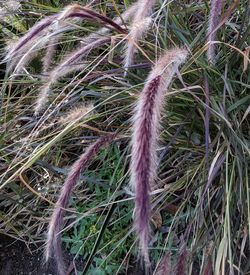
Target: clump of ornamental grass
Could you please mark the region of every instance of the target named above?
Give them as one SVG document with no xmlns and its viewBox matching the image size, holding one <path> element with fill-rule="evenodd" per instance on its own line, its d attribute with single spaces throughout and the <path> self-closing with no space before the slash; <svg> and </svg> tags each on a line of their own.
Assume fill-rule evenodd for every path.
<svg viewBox="0 0 250 275">
<path fill-rule="evenodd" d="M 228 274 L 247 274 L 249 270 L 248 258 L 249 230 L 249 138 L 249 107 L 247 57 L 248 18 L 249 10 L 245 1 L 232 1 L 221 20 L 220 1 L 212 1 L 206 5 L 189 2 L 168 1 L 158 5 L 157 15 L 151 13 L 154 2 L 138 1 L 132 8 L 131 14 L 126 20 L 120 3 L 110 9 L 110 2 L 102 2 L 98 5 L 104 18 L 75 6 L 43 19 L 35 31 L 31 28 L 11 49 L 21 46 L 13 55 L 12 71 L 26 73 L 21 77 L 2 80 L 0 143 L 0 187 L 1 221 L 0 232 L 39 246 L 44 240 L 44 233 L 50 220 L 49 240 L 47 244 L 47 257 L 55 257 L 61 273 L 65 271 L 62 254 L 61 241 L 65 246 L 67 251 L 84 260 L 84 272 L 95 274 L 102 272 L 125 274 L 134 269 L 138 258 L 138 246 L 133 234 L 134 229 L 139 240 L 140 256 L 154 270 L 160 254 L 164 256 L 155 274 Z M 74 164 L 75 174 L 67 169 L 69 162 L 79 156 L 79 147 L 102 134 L 117 131 L 125 137 L 119 145 L 95 154 L 94 161 L 82 167 L 81 186 L 76 184 L 80 167 Z M 5 20 L 1 32 L 6 42 L 5 35 L 23 33 L 29 20 L 52 10 L 44 1 L 39 10 L 39 0 L 34 3 L 25 2 L 25 8 L 14 14 L 15 20 Z M 174 52 L 187 52 L 182 49 L 169 50 L 172 57 L 159 64 L 165 55 L 160 58 L 144 83 L 150 65 L 147 60 L 154 60 L 158 53 L 178 45 L 187 45 L 193 56 L 185 64 L 185 70 L 179 74 Z M 138 98 L 133 125 L 131 176 L 129 180 L 127 161 L 131 111 L 138 94 Z M 34 117 L 32 104 L 47 84 L 44 103 L 38 113 L 42 117 Z M 88 113 L 73 108 L 93 100 L 96 115 L 89 119 Z M 63 90 L 46 111 L 45 109 L 51 89 L 62 86 Z M 124 66 L 124 57 L 121 53 L 121 43 L 135 46 L 130 48 L 128 58 L 131 65 Z M 62 177 L 69 176 L 60 194 L 52 219 L 48 217 L 54 201 L 58 199 L 56 190 L 61 190 Z M 135 197 L 135 211 L 132 197 L 122 188 L 130 179 Z M 171 72 L 178 72 L 179 81 L 172 81 L 171 92 L 167 80 L 172 78 Z M 151 22 L 155 22 L 146 42 L 144 36 Z M 126 66 L 134 68 L 125 80 L 123 73 Z M 68 86 L 63 78 L 70 73 L 74 78 Z M 39 58 L 42 53 L 42 64 L 33 59 L 31 68 L 27 66 L 33 57 Z M 111 19 L 120 27 L 107 23 L 106 11 Z M 215 46 L 210 60 L 207 56 L 210 45 Z M 80 71 L 84 78 L 75 80 L 75 71 Z M 164 95 L 169 95 L 168 105 L 163 109 Z M 134 58 L 137 47 L 145 53 Z M 220 40 L 220 55 L 215 45 L 214 40 Z M 63 217 L 69 206 L 75 209 Z M 140 15 L 141 21 L 135 22 L 135 13 Z M 28 20 L 22 21 L 24 10 Z M 45 20 L 52 20 L 46 27 Z M 213 32 L 205 29 L 208 24 Z M 82 43 L 75 43 L 80 36 Z M 72 193 L 72 188 L 77 188 L 77 192 Z M 63 226 L 67 219 L 67 229 Z M 92 145 L 84 152 L 89 152 Z M 69 196 L 73 199 L 68 203 Z"/>
<path fill-rule="evenodd" d="M 61 236 L 61 232 L 63 225 L 63 215 L 68 205 L 73 190 L 77 183 L 82 171 L 86 169 L 90 162 L 95 156 L 103 146 L 110 144 L 116 136 L 115 133 L 107 136 L 101 137 L 95 142 L 86 149 L 85 151 L 73 165 L 71 168 L 66 180 L 60 192 L 60 194 L 55 206 L 49 225 L 48 233 L 47 237 L 45 253 L 45 258 L 47 262 L 52 255 L 55 258 L 58 269 L 59 275 L 64 275 L 66 271 L 65 265 L 63 259 Z"/>
<path fill-rule="evenodd" d="M 174 75 L 177 71 L 179 66 L 186 60 L 188 52 L 185 49 L 173 48 L 160 57 L 151 71 L 146 81 L 146 83 L 141 93 L 135 108 L 135 114 L 133 120 L 132 146 L 131 163 L 130 167 L 131 171 L 131 184 L 132 188 L 135 193 L 135 203 L 134 224 L 139 240 L 140 251 L 144 260 L 148 265 L 150 262 L 148 252 L 148 247 L 150 236 L 150 225 L 151 211 L 150 194 L 154 187 L 156 178 L 157 162 L 157 156 L 156 152 L 161 119 L 161 114 L 164 104 L 164 99 L 167 93 L 167 90 L 171 82 Z"/>
</svg>

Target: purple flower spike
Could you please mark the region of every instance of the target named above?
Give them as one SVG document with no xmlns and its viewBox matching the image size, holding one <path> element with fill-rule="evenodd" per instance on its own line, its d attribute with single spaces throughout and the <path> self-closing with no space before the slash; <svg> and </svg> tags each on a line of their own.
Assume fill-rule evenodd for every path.
<svg viewBox="0 0 250 275">
<path fill-rule="evenodd" d="M 65 209 L 68 205 L 69 200 L 73 190 L 76 185 L 82 171 L 86 169 L 89 163 L 102 147 L 109 144 L 114 140 L 116 136 L 114 133 L 110 135 L 99 138 L 96 142 L 89 146 L 86 150 L 73 165 L 63 186 L 58 200 L 56 204 L 49 224 L 49 228 L 47 238 L 47 242 L 45 252 L 45 258 L 47 262 L 53 254 L 57 264 L 59 275 L 65 275 L 65 268 L 62 251 L 61 244 L 61 232 L 63 225 L 63 216 Z"/>
<path fill-rule="evenodd" d="M 207 54 L 207 58 L 210 63 L 215 63 L 215 48 L 216 48 L 215 44 L 212 44 L 212 43 L 216 38 L 217 29 L 215 32 L 215 30 L 219 22 L 219 19 L 221 12 L 223 1 L 224 0 L 212 0 L 211 3 L 211 10 L 210 12 L 209 23 L 207 31 L 207 42 L 209 42 L 210 43 L 208 47 Z"/>
<path fill-rule="evenodd" d="M 161 115 L 160 114 L 164 104 L 165 92 L 171 83 L 172 79 L 178 68 L 185 60 L 187 56 L 187 50 L 176 48 L 166 52 L 166 54 L 161 57 L 152 70 L 140 95 L 135 111 L 133 126 L 132 145 L 131 168 L 131 184 L 135 194 L 135 208 L 134 225 L 138 236 L 141 255 L 146 265 L 150 264 L 148 252 L 149 234 L 149 226 L 151 213 L 150 194 L 154 184 L 156 173 L 156 154 L 158 134 L 160 126 Z"/>
</svg>

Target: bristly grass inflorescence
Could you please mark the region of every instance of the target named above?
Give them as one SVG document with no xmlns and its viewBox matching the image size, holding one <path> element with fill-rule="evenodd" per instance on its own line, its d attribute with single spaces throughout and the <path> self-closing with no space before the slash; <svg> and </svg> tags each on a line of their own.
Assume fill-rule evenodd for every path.
<svg viewBox="0 0 250 275">
<path fill-rule="evenodd" d="M 184 49 L 173 48 L 175 49 L 167 50 L 165 54 L 159 58 L 149 75 L 135 108 L 135 114 L 133 120 L 132 146 L 131 165 L 131 185 L 135 193 L 135 213 L 134 222 L 138 237 L 140 241 L 140 246 L 141 252 L 146 262 L 149 263 L 148 249 L 149 237 L 150 207 L 150 193 L 152 190 L 155 182 L 156 174 L 156 155 L 158 135 L 160 126 L 161 112 L 163 108 L 165 95 L 173 77 L 179 66 L 187 59 L 187 51 Z"/>
<path fill-rule="evenodd" d="M 82 171 L 86 169 L 90 162 L 95 156 L 103 146 L 110 144 L 114 139 L 116 135 L 112 134 L 107 136 L 101 137 L 95 142 L 91 145 L 86 150 L 73 165 L 62 188 L 58 199 L 53 212 L 49 225 L 45 254 L 46 260 L 47 262 L 52 255 L 55 258 L 58 269 L 59 274 L 61 275 L 65 274 L 66 270 L 63 258 L 61 236 L 61 232 L 63 224 L 63 216 L 64 212 L 68 205 L 73 190 L 76 185 Z"/>
<path fill-rule="evenodd" d="M 221 12 L 224 0 L 212 0 L 211 3 L 211 9 L 209 18 L 209 22 L 207 30 L 207 42 L 209 43 L 207 53 L 207 58 L 209 62 L 214 63 L 215 63 L 215 59 L 216 51 L 215 53 L 216 45 L 213 43 L 216 38 L 216 34 L 217 32 L 216 28 L 220 21 Z"/>
</svg>

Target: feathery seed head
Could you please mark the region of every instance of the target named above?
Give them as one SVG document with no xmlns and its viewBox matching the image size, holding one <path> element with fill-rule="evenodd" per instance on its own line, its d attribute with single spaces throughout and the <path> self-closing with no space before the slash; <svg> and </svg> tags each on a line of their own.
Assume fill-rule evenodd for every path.
<svg viewBox="0 0 250 275">
<path fill-rule="evenodd" d="M 46 30 L 54 21 L 57 15 L 53 15 L 45 18 L 37 23 L 23 36 L 15 43 L 12 48 L 9 48 L 9 50 L 4 59 L 4 62 L 7 62 L 7 71 L 10 71 L 14 69 L 17 64 L 19 64 L 16 69 L 16 72 L 19 72 L 22 67 L 36 54 L 36 47 L 40 46 L 42 45 L 37 42 L 39 41 L 43 38 L 46 32 Z M 46 44 L 46 41 L 44 41 L 44 44 Z"/>
<path fill-rule="evenodd" d="M 52 24 L 54 20 L 57 16 L 55 15 L 51 16 L 49 16 L 45 18 L 37 23 L 30 29 L 28 33 L 27 33 L 22 37 L 20 38 L 16 44 L 7 55 L 6 58 L 7 59 L 14 55 L 18 52 L 20 55 L 20 49 L 22 48 L 35 37 L 36 37 L 46 28 Z"/>
<path fill-rule="evenodd" d="M 93 49 L 110 41 L 111 37 L 106 37 L 108 38 L 102 36 L 110 30 L 105 27 L 100 29 L 95 33 L 83 38 L 84 45 L 79 47 L 72 52 L 67 56 L 52 70 L 48 73 L 49 77 L 45 79 L 45 84 L 41 88 L 40 92 L 35 105 L 35 115 L 37 116 L 43 109 L 47 102 L 51 87 L 56 84 L 58 80 L 68 74 L 84 68 L 85 65 L 75 65 L 74 63 L 78 62 L 81 60 Z M 136 12 L 139 2 L 137 2 L 131 6 L 121 15 L 125 22 Z M 68 15 L 72 10 L 77 10 L 81 8 L 78 4 L 74 5 L 68 6 L 60 17 L 64 17 Z M 50 63 L 47 56 L 50 56 L 51 52 L 47 52 L 46 56 L 44 59 L 44 71 L 47 72 L 47 69 Z M 113 20 L 117 24 L 121 24 L 122 22 L 120 17 L 118 17 Z M 48 50 L 54 50 L 53 48 Z"/>
<path fill-rule="evenodd" d="M 94 105 L 92 104 L 94 103 L 88 103 L 74 108 L 69 112 L 65 115 L 63 116 L 59 119 L 59 123 L 62 125 L 66 125 L 71 122 L 75 120 L 80 117 L 84 116 L 86 114 L 90 115 L 90 111 L 93 110 Z"/>
<path fill-rule="evenodd" d="M 152 22 L 152 18 L 150 17 L 145 17 L 147 18 L 143 18 L 141 21 L 137 22 L 131 26 L 131 30 L 130 33 L 137 32 L 137 31 L 139 32 L 143 32 L 148 29 L 150 25 Z"/>
<path fill-rule="evenodd" d="M 134 16 L 131 28 L 130 35 L 130 39 L 127 40 L 127 43 L 125 47 L 125 54 L 123 64 L 124 62 L 124 70 L 128 69 L 133 63 L 134 56 L 136 51 L 136 46 L 141 38 L 142 38 L 148 29 L 150 25 L 151 19 L 149 21 L 149 19 L 151 15 L 152 9 L 155 3 L 155 0 L 139 0 L 138 2 L 139 4 Z M 125 71 L 125 77 L 127 72 Z"/>
<path fill-rule="evenodd" d="M 56 84 L 59 79 L 67 75 L 68 74 L 75 72 L 79 70 L 83 70 L 86 65 L 84 64 L 79 65 L 77 64 L 76 63 L 83 59 L 90 51 L 96 47 L 97 47 L 104 44 L 109 41 L 110 41 L 111 38 L 107 38 L 103 37 L 105 38 L 100 38 L 84 46 L 77 49 L 64 58 L 53 70 L 48 73 L 49 77 L 45 79 L 45 83 L 42 87 L 40 91 L 39 95 L 36 101 L 35 108 L 35 115 L 38 115 L 43 109 L 46 105 L 47 104 L 50 91 L 53 85 Z"/>
<path fill-rule="evenodd" d="M 50 90 L 50 82 L 46 82 L 42 87 L 38 97 L 35 104 L 34 111 L 34 115 L 37 116 L 39 115 L 42 110 L 43 110 L 46 105 L 48 101 L 48 98 Z"/>
<path fill-rule="evenodd" d="M 164 255 L 160 261 L 160 262 L 155 273 L 153 274 L 158 275 L 170 275 L 174 273 L 172 273 L 171 262 L 171 255 L 170 253 L 166 253 L 166 255 Z"/>
<path fill-rule="evenodd" d="M 219 19 L 221 12 L 223 4 L 223 0 L 212 0 L 211 2 L 211 6 L 209 18 L 209 22 L 207 32 L 207 42 L 209 42 L 207 53 L 207 58 L 210 63 L 215 63 L 215 51 L 216 45 L 212 43 L 216 38 L 217 31 L 214 31 L 217 26 L 219 22 Z"/>
<path fill-rule="evenodd" d="M 58 200 L 56 204 L 50 221 L 49 226 L 47 237 L 47 241 L 45 251 L 45 259 L 47 262 L 53 254 L 57 264 L 59 275 L 65 275 L 65 265 L 63 259 L 63 255 L 61 245 L 61 232 L 63 225 L 63 216 L 65 209 L 68 205 L 69 200 L 73 190 L 76 185 L 82 171 L 87 168 L 88 164 L 92 159 L 99 151 L 102 147 L 107 145 L 111 143 L 115 138 L 117 134 L 109 134 L 111 135 L 101 137 L 95 142 L 86 149 L 85 151 L 73 165 L 71 168 L 67 178 L 61 190 Z"/>
<path fill-rule="evenodd" d="M 128 43 L 125 46 L 125 50 L 124 59 L 123 64 L 124 62 L 124 68 L 127 69 L 133 64 L 134 55 L 137 50 L 137 49 L 136 45 L 141 38 L 142 38 L 142 34 L 146 32 L 148 29 L 152 21 L 151 17 L 147 17 L 133 24 L 130 31 L 128 39 Z M 125 74 L 126 76 L 126 71 Z"/>
<path fill-rule="evenodd" d="M 130 167 L 131 173 L 131 185 L 135 193 L 135 211 L 134 224 L 139 240 L 141 254 L 146 264 L 149 263 L 148 249 L 149 235 L 149 225 L 151 212 L 150 197 L 150 193 L 154 185 L 156 173 L 156 153 L 158 133 L 160 126 L 160 114 L 164 104 L 165 90 L 169 86 L 174 75 L 177 70 L 179 65 L 184 62 L 188 54 L 187 50 L 176 48 L 166 52 L 157 62 L 149 75 L 145 85 L 139 97 L 135 111 L 133 126 L 131 163 Z"/>
<path fill-rule="evenodd" d="M 57 19 L 57 20 L 61 20 L 66 18 L 72 13 L 73 13 L 77 12 L 81 10 L 81 6 L 78 4 L 74 4 L 66 6 L 63 10 L 59 15 Z"/>
<path fill-rule="evenodd" d="M 177 261 L 175 267 L 174 274 L 179 275 L 183 275 L 187 274 L 187 264 L 189 255 L 186 244 L 185 244 L 183 240 L 181 242 L 180 249 L 178 255 Z"/>
</svg>

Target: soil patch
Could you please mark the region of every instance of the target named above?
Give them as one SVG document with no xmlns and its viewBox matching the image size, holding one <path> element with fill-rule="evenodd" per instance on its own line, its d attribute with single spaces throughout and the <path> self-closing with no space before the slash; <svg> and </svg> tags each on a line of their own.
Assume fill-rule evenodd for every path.
<svg viewBox="0 0 250 275">
<path fill-rule="evenodd" d="M 48 265 L 44 263 L 43 253 L 43 249 L 35 246 L 31 244 L 28 248 L 25 243 L 11 238 L 5 235 L 0 234 L 0 275 L 58 275 L 56 265 L 52 260 Z M 68 254 L 64 254 L 64 259 L 69 269 L 66 275 L 75 274 L 74 269 L 73 260 L 73 256 Z M 135 262 L 134 268 L 130 267 L 126 274 L 127 275 L 143 275 L 145 274 Z M 76 270 L 82 270 L 84 265 L 82 258 L 78 258 L 75 264 Z"/>
<path fill-rule="evenodd" d="M 33 275 L 56 275 L 57 273 L 54 265 L 50 263 L 49 266 L 45 266 L 43 257 L 42 250 L 37 248 L 38 247 L 31 246 L 28 248 L 24 242 L 18 241 L 8 237 L 4 235 L 0 235 L 0 275 Z"/>
<path fill-rule="evenodd" d="M 0 234 L 0 274 L 3 275 L 58 275 L 55 263 L 52 260 L 48 265 L 44 263 L 43 252 L 42 248 L 35 247 L 33 244 L 27 247 L 25 243 Z M 68 265 L 69 266 L 73 259 L 73 256 L 66 255 L 65 257 Z M 81 271 L 82 264 L 79 260 L 76 265 Z M 71 271 L 73 267 L 71 264 Z"/>
</svg>

